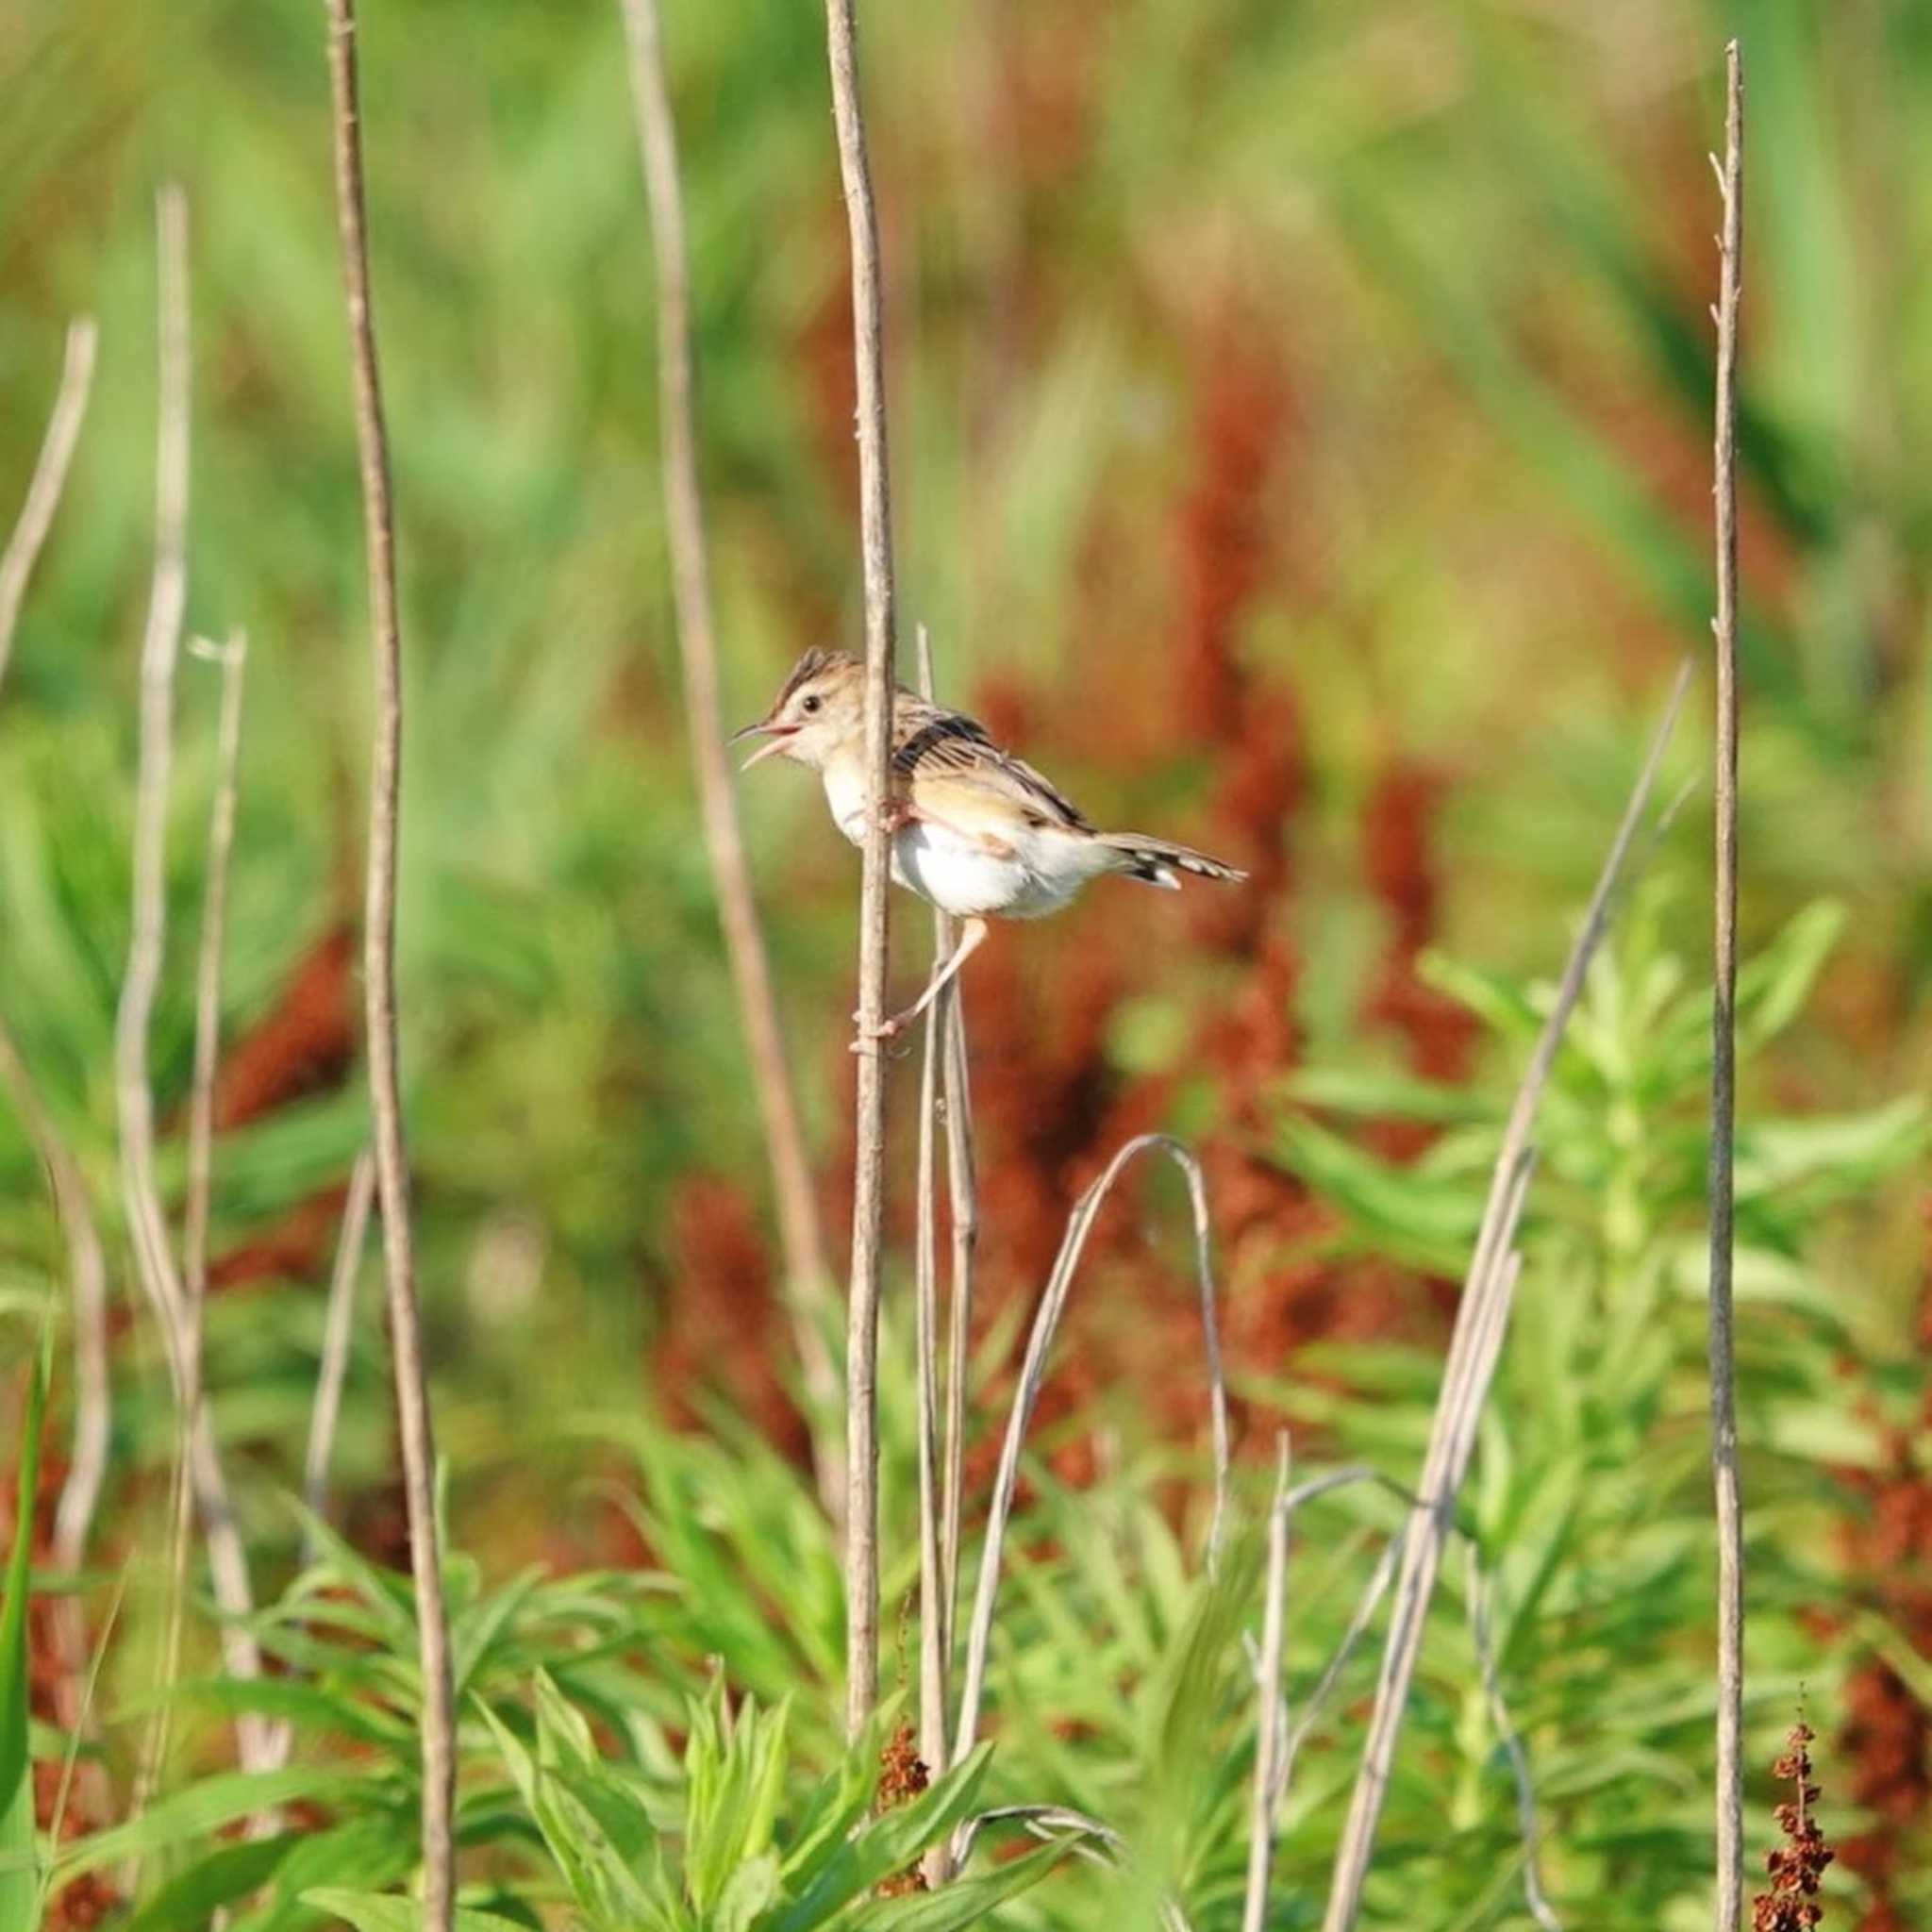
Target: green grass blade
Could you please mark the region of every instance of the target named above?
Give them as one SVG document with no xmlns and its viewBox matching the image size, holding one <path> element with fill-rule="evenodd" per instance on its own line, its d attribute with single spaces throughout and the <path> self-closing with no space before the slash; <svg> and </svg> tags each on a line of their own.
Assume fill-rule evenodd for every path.
<svg viewBox="0 0 1932 1932">
<path fill-rule="evenodd" d="M 34 1501 L 37 1494 L 42 1421 L 50 1374 L 50 1348 L 44 1340 L 31 1377 L 22 1440 L 13 1544 L 8 1566 L 6 1601 L 0 1611 L 0 1924 L 28 1932 L 38 1921 L 39 1890 L 34 1832 L 33 1796 L 28 1756 L 28 1698 L 25 1616 L 28 1593 Z"/>
</svg>

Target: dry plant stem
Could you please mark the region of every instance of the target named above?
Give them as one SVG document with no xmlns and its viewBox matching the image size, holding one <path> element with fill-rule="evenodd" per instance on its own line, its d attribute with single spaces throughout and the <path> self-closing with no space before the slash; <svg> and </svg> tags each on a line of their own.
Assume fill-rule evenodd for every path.
<svg viewBox="0 0 1932 1932">
<path fill-rule="evenodd" d="M 1490 1629 L 1488 1593 L 1474 1543 L 1466 1547 L 1466 1592 L 1472 1634 L 1491 1716 L 1510 1763 L 1517 1794 L 1520 1827 L 1524 1842 L 1524 1882 L 1526 1907 L 1542 1932 L 1563 1932 L 1562 1924 L 1543 1892 L 1540 1866 L 1541 1829 L 1532 1777 L 1526 1754 L 1511 1720 L 1504 1698 Z"/>
<path fill-rule="evenodd" d="M 25 501 L 4 554 L 0 552 L 0 684 L 4 684 L 25 593 L 58 507 L 88 406 L 96 358 L 97 329 L 92 317 L 78 317 L 69 325 L 60 384 Z"/>
<path fill-rule="evenodd" d="M 1399 1533 L 1387 1543 L 1339 1645 L 1290 1730 L 1283 1752 L 1280 1768 L 1281 1790 L 1284 1797 L 1291 1785 L 1295 1759 L 1331 1696 L 1351 1656 L 1374 1617 L 1400 1564 L 1405 1537 Z"/>
<path fill-rule="evenodd" d="M 5 1022 L 0 1020 L 0 1077 L 46 1173 L 69 1262 L 75 1342 L 75 1441 L 70 1465 L 57 1508 L 53 1539 L 54 1560 L 63 1569 L 76 1569 L 83 1557 L 106 1470 L 111 1427 L 111 1399 L 107 1340 L 107 1280 L 104 1250 L 80 1167 L 37 1094 L 28 1067 Z M 96 357 L 97 330 L 92 317 L 79 317 L 68 328 L 61 380 L 25 501 L 0 561 L 0 687 L 4 685 L 25 594 L 59 505 L 88 406 Z M 64 1644 L 79 1628 L 77 1614 L 62 1616 Z"/>
<path fill-rule="evenodd" d="M 1008 1422 L 990 1505 L 988 1526 L 968 1636 L 964 1680 L 951 1761 L 958 1763 L 972 1750 L 976 1739 L 1006 1530 L 1010 1515 L 1024 1438 L 1045 1376 L 1048 1357 L 1084 1248 L 1102 1207 L 1120 1176 L 1138 1155 L 1154 1148 L 1165 1152 L 1180 1167 L 1190 1189 L 1205 1354 L 1209 1376 L 1214 1452 L 1214 1498 L 1208 1542 L 1209 1572 L 1217 1560 L 1225 1507 L 1230 1447 L 1226 1400 L 1216 1317 L 1210 1232 L 1205 1187 L 1198 1162 L 1183 1144 L 1165 1135 L 1148 1133 L 1127 1142 L 1075 1205 L 1031 1330 Z"/>
<path fill-rule="evenodd" d="M 917 1157 L 915 1275 L 920 1591 L 919 1753 L 932 1777 L 942 1774 L 946 1766 L 947 1641 L 941 1534 L 938 1350 L 936 1124 L 940 1064 L 944 1052 L 944 1017 L 937 1001 L 925 1015 Z M 922 1866 L 928 1887 L 941 1885 L 949 1874 L 946 1850 L 941 1844 L 926 1852 Z"/>
<path fill-rule="evenodd" d="M 212 1172 L 214 1089 L 219 1053 L 221 982 L 228 875 L 233 848 L 246 644 L 238 632 L 222 650 L 209 649 L 223 666 L 223 694 L 218 737 L 217 779 L 210 817 L 197 991 L 197 1014 L 189 1122 L 188 1180 L 180 1317 L 182 1469 L 192 1470 L 198 1453 L 194 1436 L 203 1410 L 203 1326 Z M 170 1557 L 169 1627 L 164 1652 L 169 1678 L 175 1674 L 186 1596 L 195 1484 L 176 1481 Z"/>
<path fill-rule="evenodd" d="M 254 1609 L 246 1563 L 211 1427 L 191 1376 L 186 1293 L 175 1258 L 158 1177 L 148 1037 L 164 957 L 166 824 L 173 752 L 174 687 L 186 591 L 190 381 L 187 205 L 179 188 L 162 188 L 157 205 L 159 335 L 155 563 L 142 648 L 130 948 L 116 1024 L 116 1079 L 125 1201 L 139 1274 L 161 1332 L 176 1399 L 181 1445 L 177 1460 L 175 1522 L 190 1489 L 202 1517 L 226 1666 L 238 1677 L 259 1674 L 258 1650 L 242 1622 Z M 132 1799 L 136 1817 L 152 1792 L 166 1751 L 166 1703 L 158 1707 Z M 272 1744 L 270 1726 L 250 1715 L 237 1721 L 238 1746 L 245 1769 L 261 1768 Z M 163 1684 L 174 1677 L 184 1591 L 172 1590 L 161 1664 Z"/>
<path fill-rule="evenodd" d="M 375 1173 L 373 1156 L 365 1149 L 358 1158 L 352 1173 L 329 1288 L 324 1338 L 305 1460 L 304 1499 L 312 1516 L 321 1521 L 326 1517 L 329 1471 L 354 1329 L 356 1292 L 375 1191 Z M 307 1559 L 315 1556 L 312 1532 L 304 1535 Z"/>
<path fill-rule="evenodd" d="M 964 1024 L 963 988 L 958 976 L 948 981 L 936 1004 L 942 1063 L 941 1106 L 946 1129 L 951 1241 L 944 1425 L 938 1559 L 939 1641 L 942 1679 L 951 1671 L 957 1616 L 967 1391 L 974 1253 L 977 1240 L 977 1190 L 973 1145 L 970 1080 Z M 958 939 L 955 920 L 936 908 L 933 922 L 936 962 L 949 958 Z M 917 632 L 922 692 L 930 702 L 937 696 L 928 630 L 921 624 Z M 944 1769 L 944 1739 L 941 1725 L 939 1758 L 927 1763 Z M 934 1051 L 934 1032 L 928 1028 L 928 1061 Z M 931 1095 L 922 1102 L 930 1118 Z"/>
<path fill-rule="evenodd" d="M 794 1086 L 785 1050 L 765 941 L 756 905 L 721 724 L 714 618 L 700 480 L 687 243 L 675 122 L 666 74 L 657 0 L 622 0 L 640 155 L 650 206 L 658 295 L 660 438 L 669 546 L 691 740 L 704 833 L 771 1166 L 795 1341 L 812 1424 L 820 1494 L 835 1523 L 843 1514 L 845 1479 L 838 1420 L 839 1376 L 829 1345 L 831 1278 Z"/>
<path fill-rule="evenodd" d="M 858 1024 L 863 1051 L 858 1056 L 852 1249 L 847 1315 L 847 1507 L 846 1510 L 847 1722 L 849 1735 L 858 1736 L 876 1700 L 878 1608 L 876 1363 L 884 1208 L 886 1055 L 877 1032 L 885 1017 L 889 932 L 889 836 L 883 811 L 888 793 L 895 642 L 895 620 L 884 386 L 880 252 L 858 70 L 856 0 L 826 0 L 830 81 L 851 250 L 866 640 L 865 748 L 868 803 L 860 917 Z"/>
<path fill-rule="evenodd" d="M 962 988 L 957 978 L 946 987 L 940 1003 L 946 1018 L 943 1103 L 946 1128 L 951 1241 L 946 1370 L 941 1574 L 948 1670 L 951 1665 L 958 1614 L 969 1367 L 978 1211 L 971 1089 Z"/>
<path fill-rule="evenodd" d="M 1611 898 L 1641 823 L 1688 684 L 1690 664 L 1680 669 L 1660 724 L 1597 881 L 1591 901 L 1507 1122 L 1474 1251 L 1461 1297 L 1409 1529 L 1406 1538 L 1369 1733 L 1334 1869 L 1323 1932 L 1346 1932 L 1356 1922 L 1397 1740 L 1450 1519 L 1507 1322 L 1518 1267 L 1511 1246 L 1529 1174 L 1531 1127 L 1561 1039 L 1607 921 Z"/>
<path fill-rule="evenodd" d="M 1268 1561 L 1261 1654 L 1257 1678 L 1260 1704 L 1251 1811 L 1249 1850 L 1242 1932 L 1264 1932 L 1276 1812 L 1281 1790 L 1284 1718 L 1280 1691 L 1284 1641 L 1290 1525 L 1289 1487 L 1291 1450 L 1286 1430 L 1278 1436 L 1277 1480 L 1268 1525 Z"/>
<path fill-rule="evenodd" d="M 951 1007 L 958 989 L 955 980 L 926 1012 L 920 1101 L 916 1188 L 915 1291 L 920 1563 L 920 1651 L 919 1750 L 930 1777 L 941 1776 L 947 1766 L 947 1683 L 951 1655 L 952 1582 L 943 1549 L 938 1366 L 937 1121 L 942 1060 L 949 1077 Z M 939 1843 L 926 1852 L 921 1866 L 929 1890 L 942 1885 L 951 1874 L 948 1847 Z M 916 630 L 921 691 L 931 701 L 935 684 L 929 633 L 922 623 Z M 943 962 L 956 940 L 951 919 L 934 911 L 935 961 Z"/>
<path fill-rule="evenodd" d="M 1737 678 L 1738 563 L 1736 466 L 1736 385 L 1742 243 L 1742 75 L 1739 44 L 1726 45 L 1726 151 L 1720 176 L 1723 202 L 1714 463 L 1716 512 L 1716 728 L 1713 1046 L 1709 1164 L 1709 1365 L 1713 1473 L 1719 1556 L 1716 1835 L 1717 1842 L 1716 1925 L 1727 1932 L 1738 1926 L 1744 1896 L 1742 1829 L 1743 1557 L 1735 1384 L 1733 1296 L 1739 717 Z"/>
<path fill-rule="evenodd" d="M 401 1100 L 395 976 L 395 941 L 403 718 L 402 662 L 390 461 L 370 289 L 354 0 L 328 0 L 335 187 L 349 327 L 371 609 L 374 710 L 364 955 L 366 1029 L 375 1154 L 382 1216 L 395 1390 L 400 1424 L 422 1677 L 424 1924 L 432 1932 L 450 1932 L 454 1906 L 455 1716 L 444 1591 L 435 1508 L 435 1453 L 410 1222 L 408 1165 Z"/>
<path fill-rule="evenodd" d="M 235 835 L 239 763 L 246 661 L 246 636 L 237 632 L 224 647 L 195 647 L 221 664 L 223 682 L 217 753 L 217 783 L 210 819 L 197 991 L 197 1015 L 189 1124 L 188 1193 L 183 1250 L 185 1285 L 194 1324 L 190 1339 L 199 1348 L 199 1308 L 206 1291 L 211 1184 L 215 1083 L 219 1058 L 221 982 L 228 884 Z"/>
</svg>

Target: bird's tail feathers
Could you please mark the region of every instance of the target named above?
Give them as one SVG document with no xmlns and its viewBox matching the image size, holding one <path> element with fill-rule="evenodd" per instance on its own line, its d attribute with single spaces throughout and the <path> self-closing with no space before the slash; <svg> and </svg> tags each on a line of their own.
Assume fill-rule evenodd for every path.
<svg viewBox="0 0 1932 1932">
<path fill-rule="evenodd" d="M 1119 856 L 1116 869 L 1124 874 L 1166 890 L 1179 891 L 1178 872 L 1204 877 L 1235 882 L 1246 879 L 1247 872 L 1184 844 L 1135 833 L 1101 834 L 1098 842 Z"/>
</svg>

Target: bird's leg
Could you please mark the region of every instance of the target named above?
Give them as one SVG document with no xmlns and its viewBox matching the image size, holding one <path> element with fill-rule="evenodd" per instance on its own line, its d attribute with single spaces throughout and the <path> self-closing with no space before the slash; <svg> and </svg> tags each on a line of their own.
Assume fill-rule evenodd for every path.
<svg viewBox="0 0 1932 1932">
<path fill-rule="evenodd" d="M 922 1015 L 988 936 L 989 928 L 986 919 L 974 915 L 962 921 L 958 941 L 949 956 L 936 969 L 915 1004 L 882 1022 L 868 1040 L 864 1032 L 853 1043 L 853 1052 L 865 1051 L 871 1044 L 894 1040 L 910 1023 Z"/>
</svg>

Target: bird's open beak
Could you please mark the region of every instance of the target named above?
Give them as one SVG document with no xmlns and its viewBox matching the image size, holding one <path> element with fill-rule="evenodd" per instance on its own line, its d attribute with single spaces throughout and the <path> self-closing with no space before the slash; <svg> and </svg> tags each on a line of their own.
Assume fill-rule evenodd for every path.
<svg viewBox="0 0 1932 1932">
<path fill-rule="evenodd" d="M 735 745 L 750 737 L 768 735 L 769 741 L 756 749 L 740 769 L 747 772 L 759 762 L 781 750 L 789 738 L 795 734 L 797 727 L 777 725 L 766 721 L 758 721 L 734 733 L 728 742 Z"/>
</svg>

